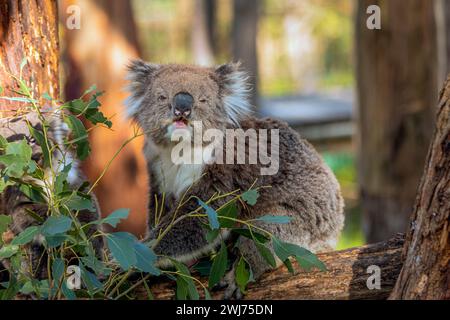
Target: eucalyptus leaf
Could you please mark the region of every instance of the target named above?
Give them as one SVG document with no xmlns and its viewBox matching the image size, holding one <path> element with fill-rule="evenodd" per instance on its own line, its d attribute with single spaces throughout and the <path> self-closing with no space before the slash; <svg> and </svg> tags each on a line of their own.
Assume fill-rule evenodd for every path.
<svg viewBox="0 0 450 320">
<path fill-rule="evenodd" d="M 136 257 L 136 262 L 135 266 L 140 270 L 157 276 L 161 274 L 160 270 L 155 267 L 155 263 L 157 259 L 157 257 L 153 251 L 150 248 L 139 242 L 135 242 L 134 246 Z"/>
<path fill-rule="evenodd" d="M 201 200 L 199 199 L 198 198 L 198 203 L 204 208 L 208 217 L 209 224 L 212 230 L 213 229 L 217 229 L 221 226 L 219 224 L 217 212 L 212 208 Z"/>
<path fill-rule="evenodd" d="M 241 257 L 238 263 L 235 271 L 235 275 L 236 283 L 238 286 L 241 292 L 245 294 L 246 287 L 248 283 L 250 280 L 250 272 L 246 262 L 243 257 Z"/>
<path fill-rule="evenodd" d="M 37 234 L 39 233 L 39 229 L 41 229 L 37 226 L 32 226 L 27 228 L 12 240 L 11 244 L 14 245 L 24 245 L 32 241 Z"/>
<path fill-rule="evenodd" d="M 290 222 L 292 219 L 291 217 L 287 216 L 280 216 L 268 215 L 264 215 L 253 220 L 255 220 L 262 221 L 268 223 L 286 224 Z"/>
<path fill-rule="evenodd" d="M 241 195 L 242 200 L 243 200 L 248 204 L 252 206 L 256 204 L 258 197 L 259 199 L 259 194 L 258 190 L 254 189 L 249 189 L 251 190 L 248 190 Z"/>
<path fill-rule="evenodd" d="M 117 209 L 106 217 L 96 222 L 99 224 L 104 224 L 102 223 L 108 224 L 115 228 L 120 221 L 125 219 L 128 217 L 130 209 Z"/>
<path fill-rule="evenodd" d="M 210 289 L 216 285 L 222 278 L 225 274 L 227 266 L 227 263 L 228 257 L 226 245 L 222 241 L 221 247 L 219 251 L 215 257 L 211 268 L 211 272 L 209 278 L 208 285 Z"/>
<path fill-rule="evenodd" d="M 134 245 L 137 241 L 137 239 L 129 233 L 125 232 L 118 232 L 106 234 L 106 238 L 109 250 L 113 256 L 117 261 L 123 270 L 128 270 L 137 263 L 137 259 Z"/>
<path fill-rule="evenodd" d="M 66 216 L 60 215 L 62 216 L 51 216 L 47 218 L 47 219 L 42 226 L 41 231 L 41 233 L 45 235 L 45 236 L 49 235 L 50 236 L 63 233 L 71 229 L 72 223 L 72 219 Z"/>
</svg>

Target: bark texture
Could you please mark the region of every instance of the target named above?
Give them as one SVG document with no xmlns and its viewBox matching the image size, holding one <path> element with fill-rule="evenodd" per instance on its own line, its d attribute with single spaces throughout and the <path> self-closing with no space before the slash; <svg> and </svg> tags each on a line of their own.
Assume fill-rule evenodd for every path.
<svg viewBox="0 0 450 320">
<path fill-rule="evenodd" d="M 407 257 L 391 297 L 393 299 L 450 299 L 450 239 L 449 235 L 450 229 L 450 78 L 448 78 L 445 87 L 441 93 L 434 138 L 429 150 L 424 173 L 422 177 L 409 230 L 407 234 L 403 255 Z"/>
<path fill-rule="evenodd" d="M 124 89 L 127 84 L 126 79 L 126 66 L 132 58 L 138 57 L 139 50 L 137 40 L 132 8 L 129 0 L 114 1 L 100 0 L 91 1 L 83 0 L 64 0 L 62 4 L 61 20 L 65 25 L 66 9 L 70 4 L 79 6 L 81 13 L 81 28 L 72 30 L 65 28 L 66 49 L 65 54 L 68 65 L 66 72 L 66 98 L 70 99 L 79 97 L 91 85 L 96 84 L 98 89 L 106 91 L 100 99 L 103 113 L 112 118 L 113 125 L 112 130 L 97 128 L 90 133 L 90 139 L 92 150 L 92 154 L 85 164 L 84 169 L 90 181 L 95 181 L 110 160 L 119 149 L 123 143 L 133 135 L 134 127 L 125 115 L 124 102 L 128 94 Z M 126 146 L 115 160 L 95 190 L 104 216 L 119 208 L 130 208 L 129 218 L 119 225 L 119 230 L 125 230 L 134 233 L 139 236 L 145 232 L 147 213 L 148 183 L 145 162 L 142 152 L 143 138 L 140 137 Z"/>
<path fill-rule="evenodd" d="M 385 242 L 339 251 L 318 254 L 319 259 L 324 262 L 327 267 L 327 272 L 313 271 L 308 272 L 300 271 L 297 264 L 293 262 L 294 268 L 299 271 L 294 275 L 290 274 L 284 266 L 276 270 L 267 273 L 256 283 L 250 285 L 245 299 L 253 300 L 268 299 L 386 299 L 394 286 L 402 265 L 402 256 L 403 236 L 399 235 Z M 173 299 L 175 292 L 175 284 L 171 282 L 152 285 L 151 289 L 155 299 Z M 368 289 L 367 282 L 372 273 L 367 273 L 367 268 L 372 265 L 380 266 L 381 276 L 380 289 Z M 138 288 L 138 296 L 143 299 L 147 297 L 145 288 Z M 223 296 L 222 291 L 212 292 L 212 298 L 219 299 Z M 203 283 L 207 286 L 207 279 L 202 279 Z M 200 286 L 198 292 L 202 292 Z"/>
<path fill-rule="evenodd" d="M 405 232 L 411 215 L 417 190 L 431 137 L 438 93 L 437 78 L 437 51 L 433 1 L 411 0 L 406 7 L 402 0 L 359 0 L 356 24 L 356 43 L 358 98 L 359 102 L 358 115 L 359 138 L 358 145 L 360 194 L 364 216 L 364 225 L 367 241 L 371 243 L 387 239 L 397 232 Z M 378 5 L 381 9 L 381 30 L 369 30 L 366 26 L 366 21 L 369 16 L 366 12 L 368 5 Z"/>
<path fill-rule="evenodd" d="M 39 100 L 43 93 L 47 93 L 53 98 L 59 98 L 59 82 L 58 65 L 59 53 L 57 7 L 56 1 L 48 0 L 29 1 L 21 0 L 0 1 L 0 84 L 5 92 L 0 95 L 13 96 L 12 89 L 17 89 L 17 85 L 10 75 L 19 76 L 21 63 L 25 57 L 28 63 L 23 67 L 22 77 L 32 89 L 35 98 Z M 0 117 L 24 103 L 1 100 L 0 107 Z"/>
</svg>

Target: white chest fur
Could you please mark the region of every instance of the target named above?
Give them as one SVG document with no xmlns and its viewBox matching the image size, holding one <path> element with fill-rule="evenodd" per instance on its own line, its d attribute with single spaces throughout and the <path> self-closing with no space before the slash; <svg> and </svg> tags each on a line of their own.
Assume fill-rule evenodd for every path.
<svg viewBox="0 0 450 320">
<path fill-rule="evenodd" d="M 145 150 L 147 158 L 150 163 L 154 178 L 156 183 L 159 187 L 161 192 L 165 192 L 168 195 L 172 195 L 179 199 L 187 189 L 201 178 L 205 165 L 204 163 L 198 164 L 185 164 L 187 163 L 177 164 L 173 162 L 172 155 L 172 148 L 162 148 L 158 147 L 153 144 L 147 144 Z M 197 151 L 193 149 L 193 152 L 201 152 L 201 150 Z"/>
</svg>

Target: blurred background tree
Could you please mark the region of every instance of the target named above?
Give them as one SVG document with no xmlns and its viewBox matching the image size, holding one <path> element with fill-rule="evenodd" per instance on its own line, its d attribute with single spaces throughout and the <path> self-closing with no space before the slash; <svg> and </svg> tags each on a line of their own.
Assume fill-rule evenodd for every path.
<svg viewBox="0 0 450 320">
<path fill-rule="evenodd" d="M 365 0 L 358 2 L 356 43 L 357 57 L 357 80 L 359 107 L 358 123 L 359 127 L 358 144 L 360 197 L 364 216 L 364 229 L 369 243 L 384 240 L 398 232 L 404 232 L 408 224 L 432 133 L 438 94 L 437 49 L 437 39 L 433 1 L 409 0 L 405 7 L 405 2 L 384 0 L 377 1 Z M 374 4 L 380 5 L 382 15 L 382 30 L 369 30 L 365 24 L 367 17 L 366 8 Z"/>
<path fill-rule="evenodd" d="M 93 83 L 107 92 L 101 99 L 107 113 L 114 116 L 114 132 L 96 128 L 92 141 L 94 153 L 85 165 L 91 179 L 96 178 L 110 156 L 131 134 L 131 125 L 123 115 L 125 65 L 130 58 L 138 57 L 157 63 L 195 63 L 205 65 L 216 65 L 232 60 L 240 60 L 249 72 L 254 89 L 251 101 L 261 116 L 277 116 L 287 121 L 316 146 L 339 179 L 346 202 L 346 225 L 339 247 L 344 248 L 389 237 L 392 233 L 405 230 L 426 151 L 432 125 L 438 88 L 448 72 L 450 7 L 445 0 L 422 1 L 376 0 L 371 1 L 321 0 L 125 0 L 120 1 L 82 0 L 63 0 L 61 8 L 61 25 L 67 17 L 65 10 L 70 3 L 81 7 L 81 30 L 71 30 L 61 27 L 61 34 L 66 98 L 75 97 Z M 123 207 L 132 208 L 130 219 L 119 228 L 142 234 L 145 227 L 147 187 L 145 164 L 140 153 L 142 141 L 136 141 L 116 160 L 97 190 L 104 213 Z M 382 30 L 368 30 L 365 23 L 368 16 L 365 10 L 369 4 L 378 4 L 382 11 Z"/>
</svg>

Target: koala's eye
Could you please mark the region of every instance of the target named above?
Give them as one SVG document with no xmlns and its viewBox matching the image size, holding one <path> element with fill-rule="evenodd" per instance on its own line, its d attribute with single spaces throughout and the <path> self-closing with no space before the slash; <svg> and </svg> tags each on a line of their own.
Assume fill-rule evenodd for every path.
<svg viewBox="0 0 450 320">
<path fill-rule="evenodd" d="M 159 95 L 158 97 L 158 101 L 162 102 L 167 100 L 167 97 L 164 95 Z"/>
<path fill-rule="evenodd" d="M 203 97 L 199 99 L 199 102 L 202 103 L 206 103 L 207 101 L 208 100 L 204 97 Z"/>
</svg>

